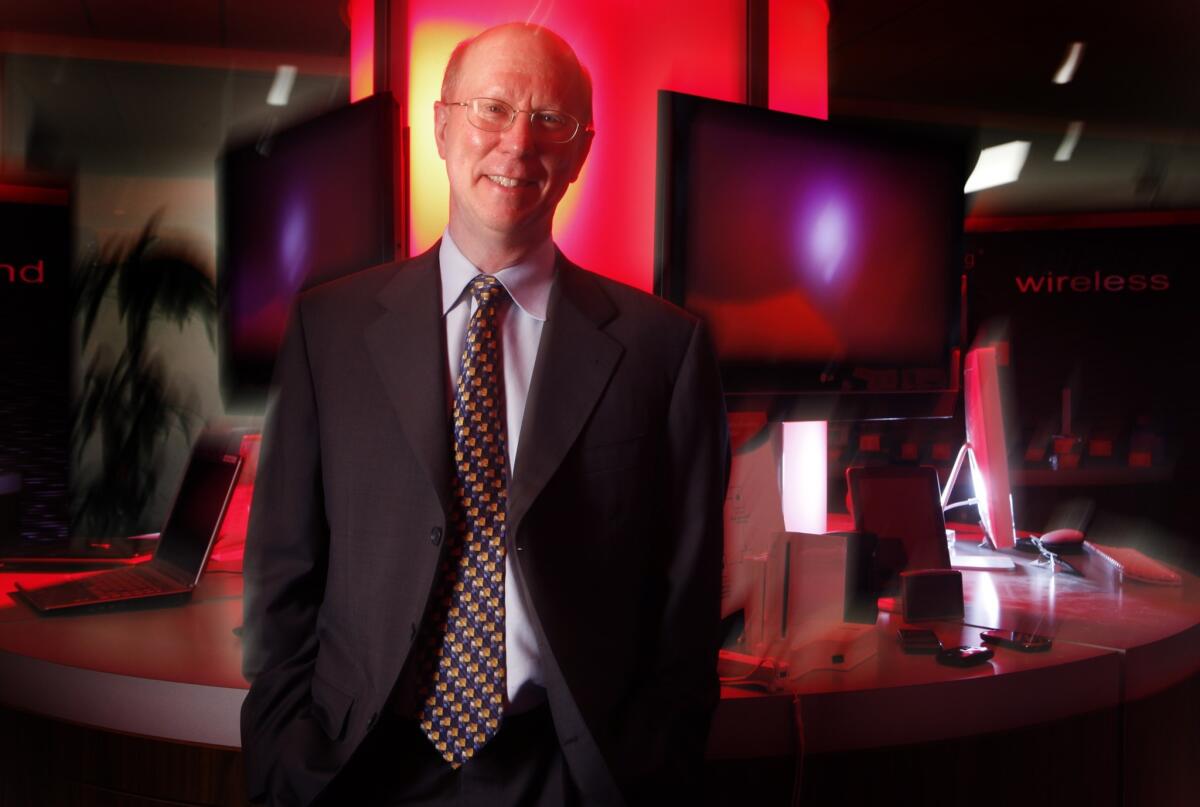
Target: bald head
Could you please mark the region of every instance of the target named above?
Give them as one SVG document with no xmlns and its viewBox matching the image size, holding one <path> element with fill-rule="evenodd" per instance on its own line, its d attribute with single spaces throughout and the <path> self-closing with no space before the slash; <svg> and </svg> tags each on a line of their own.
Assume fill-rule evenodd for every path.
<svg viewBox="0 0 1200 807">
<path fill-rule="evenodd" d="M 517 50 L 535 54 L 545 61 L 545 69 L 556 74 L 569 85 L 573 97 L 577 99 L 578 109 L 563 110 L 579 117 L 585 125 L 592 123 L 592 86 L 590 74 L 582 64 L 569 44 L 560 36 L 547 28 L 525 23 L 514 22 L 495 26 L 460 42 L 451 54 L 445 70 L 441 90 L 442 101 L 458 101 L 460 80 L 466 66 L 471 62 L 484 60 L 493 65 L 496 59 Z"/>
</svg>

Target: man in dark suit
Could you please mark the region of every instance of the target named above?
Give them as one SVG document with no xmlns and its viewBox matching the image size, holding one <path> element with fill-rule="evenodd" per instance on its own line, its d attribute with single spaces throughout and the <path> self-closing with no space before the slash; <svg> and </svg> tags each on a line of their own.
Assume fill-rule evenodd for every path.
<svg viewBox="0 0 1200 807">
<path fill-rule="evenodd" d="M 245 674 L 252 683 L 241 717 L 250 797 L 278 804 L 633 804 L 677 798 L 695 786 L 716 697 L 722 511 L 728 462 L 725 418 L 715 362 L 702 324 L 659 299 L 579 269 L 550 240 L 554 209 L 583 166 L 592 140 L 590 79 L 567 44 L 545 28 L 514 24 L 488 30 L 454 51 L 435 111 L 435 134 L 450 182 L 450 222 L 439 245 L 409 262 L 372 268 L 307 291 L 298 299 L 279 360 L 245 555 Z"/>
</svg>

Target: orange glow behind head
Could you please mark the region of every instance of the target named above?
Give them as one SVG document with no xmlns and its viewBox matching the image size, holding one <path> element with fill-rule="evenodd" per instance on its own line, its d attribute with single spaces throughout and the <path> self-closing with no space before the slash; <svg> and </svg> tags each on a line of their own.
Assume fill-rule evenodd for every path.
<svg viewBox="0 0 1200 807">
<path fill-rule="evenodd" d="M 433 113 L 434 102 L 439 100 L 444 69 L 455 46 L 461 41 L 482 31 L 485 26 L 454 22 L 429 21 L 413 25 L 409 46 L 410 64 L 408 95 L 408 120 L 410 124 L 410 173 L 411 201 L 410 220 L 411 236 L 410 251 L 415 254 L 425 251 L 440 237 L 447 223 L 449 203 L 449 191 L 444 164 L 438 155 L 434 138 Z"/>
</svg>

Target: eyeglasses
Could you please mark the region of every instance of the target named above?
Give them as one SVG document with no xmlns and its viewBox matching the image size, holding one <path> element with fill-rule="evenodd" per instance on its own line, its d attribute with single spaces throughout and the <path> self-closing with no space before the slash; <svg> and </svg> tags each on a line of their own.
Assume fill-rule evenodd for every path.
<svg viewBox="0 0 1200 807">
<path fill-rule="evenodd" d="M 591 126 L 583 127 L 579 120 L 567 113 L 556 110 L 519 110 L 504 101 L 482 97 L 463 102 L 441 102 L 448 106 L 460 106 L 465 108 L 468 121 L 478 129 L 489 132 L 501 132 L 511 127 L 518 113 L 528 114 L 535 139 L 550 143 L 567 143 L 574 139 L 580 130 L 591 131 Z"/>
</svg>

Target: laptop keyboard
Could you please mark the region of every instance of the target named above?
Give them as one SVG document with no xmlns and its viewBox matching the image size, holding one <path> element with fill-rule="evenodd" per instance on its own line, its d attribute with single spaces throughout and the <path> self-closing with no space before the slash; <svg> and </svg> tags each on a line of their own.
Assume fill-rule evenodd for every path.
<svg viewBox="0 0 1200 807">
<path fill-rule="evenodd" d="M 96 597 L 107 599 L 119 599 L 139 596 L 156 593 L 162 590 L 159 586 L 153 583 L 141 574 L 141 570 L 129 569 L 110 572 L 80 581 Z"/>
<path fill-rule="evenodd" d="M 106 572 L 95 576 L 68 581 L 26 593 L 43 608 L 59 608 L 79 604 L 128 600 L 148 596 L 180 592 L 187 589 L 156 570 L 137 567 Z"/>
</svg>

